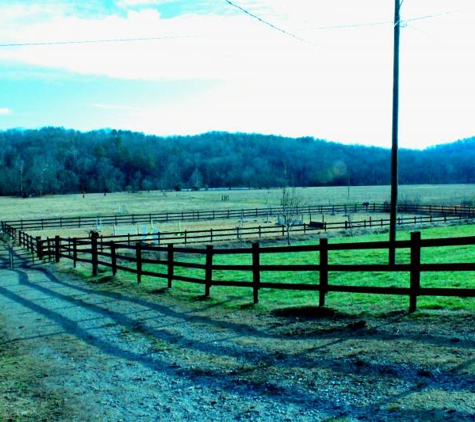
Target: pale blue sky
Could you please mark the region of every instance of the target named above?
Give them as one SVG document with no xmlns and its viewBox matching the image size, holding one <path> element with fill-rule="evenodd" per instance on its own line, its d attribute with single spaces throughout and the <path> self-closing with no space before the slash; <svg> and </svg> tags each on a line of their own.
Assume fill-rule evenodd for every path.
<svg viewBox="0 0 475 422">
<path fill-rule="evenodd" d="M 210 130 L 269 133 L 290 136 L 312 136 L 345 143 L 359 143 L 391 147 L 391 127 L 393 0 L 237 0 L 233 2 L 293 36 L 272 28 L 244 13 L 224 0 L 80 0 L 58 1 L 3 0 L 0 4 L 0 86 L 0 128 L 60 126 L 82 130 L 113 128 L 133 130 L 161 135 L 202 133 Z M 404 0 L 402 8 L 400 146 L 419 148 L 475 135 L 475 5 L 472 0 Z M 38 45 L 4 45 L 127 39 L 121 42 Z M 130 41 L 139 38 L 153 39 Z"/>
</svg>

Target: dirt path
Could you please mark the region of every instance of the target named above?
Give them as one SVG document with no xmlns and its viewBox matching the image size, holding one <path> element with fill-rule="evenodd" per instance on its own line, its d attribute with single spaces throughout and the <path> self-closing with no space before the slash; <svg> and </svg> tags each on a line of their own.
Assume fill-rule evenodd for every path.
<svg viewBox="0 0 475 422">
<path fill-rule="evenodd" d="M 473 315 L 436 313 L 411 317 L 402 313 L 372 320 L 331 314 L 312 319 L 263 315 L 242 311 L 227 311 L 217 305 L 202 300 L 187 304 L 179 303 L 167 292 L 153 296 L 127 291 L 115 280 L 100 284 L 89 283 L 49 266 L 8 269 L 5 247 L 0 244 L 0 318 L 2 333 L 0 344 L 0 420 L 154 421 L 159 420 L 216 421 L 246 420 L 265 421 L 376 420 L 475 420 L 475 319 Z"/>
</svg>

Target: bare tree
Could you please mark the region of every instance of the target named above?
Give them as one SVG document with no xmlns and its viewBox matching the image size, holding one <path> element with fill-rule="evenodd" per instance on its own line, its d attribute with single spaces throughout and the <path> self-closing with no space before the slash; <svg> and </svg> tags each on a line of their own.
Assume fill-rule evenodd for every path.
<svg viewBox="0 0 475 422">
<path fill-rule="evenodd" d="M 43 196 L 44 191 L 45 177 L 45 172 L 48 170 L 49 164 L 50 163 L 46 163 L 42 168 L 40 175 L 39 191 L 39 195 L 42 196 Z"/>
<path fill-rule="evenodd" d="M 285 227 L 288 246 L 291 244 L 291 228 L 295 225 L 304 223 L 298 219 L 301 211 L 301 208 L 304 204 L 303 198 L 297 194 L 297 191 L 295 187 L 282 187 L 281 212 L 279 218 L 279 223 Z"/>
<path fill-rule="evenodd" d="M 20 196 L 24 197 L 25 196 L 24 185 L 24 161 L 21 159 L 20 158 L 19 165 L 19 184 Z"/>
</svg>

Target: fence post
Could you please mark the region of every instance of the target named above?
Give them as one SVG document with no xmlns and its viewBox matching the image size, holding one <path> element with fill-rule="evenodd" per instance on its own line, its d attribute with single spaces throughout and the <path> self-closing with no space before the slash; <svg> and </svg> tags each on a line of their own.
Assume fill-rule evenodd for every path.
<svg viewBox="0 0 475 422">
<path fill-rule="evenodd" d="M 57 234 L 55 237 L 55 262 L 58 263 L 60 262 L 60 257 L 61 241 L 59 236 Z"/>
<path fill-rule="evenodd" d="M 411 262 L 410 285 L 410 303 L 409 312 L 412 313 L 416 311 L 417 305 L 417 297 L 419 293 L 420 287 L 420 272 L 421 250 L 421 232 L 411 232 Z"/>
<path fill-rule="evenodd" d="M 12 269 L 14 268 L 14 264 L 13 249 L 11 246 L 8 246 L 9 258 L 9 265 L 10 269 Z"/>
<path fill-rule="evenodd" d="M 168 244 L 168 288 L 172 288 L 172 282 L 174 274 L 174 248 L 172 243 Z"/>
<path fill-rule="evenodd" d="M 35 246 L 34 239 L 31 235 L 29 238 L 29 250 L 31 253 L 32 259 L 32 263 L 35 264 L 35 257 L 36 259 L 35 252 Z"/>
<path fill-rule="evenodd" d="M 91 252 L 92 270 L 92 274 L 93 276 L 97 276 L 98 272 L 98 258 L 97 241 L 97 237 L 93 236 L 92 238 L 91 236 Z"/>
<path fill-rule="evenodd" d="M 253 304 L 257 304 L 259 301 L 258 295 L 260 282 L 260 260 L 259 243 L 252 243 L 252 261 L 253 283 Z"/>
<path fill-rule="evenodd" d="M 110 243 L 111 255 L 111 259 L 112 273 L 114 277 L 117 273 L 117 263 L 116 250 L 116 246 L 114 241 L 111 241 Z"/>
<path fill-rule="evenodd" d="M 136 242 L 136 262 L 137 278 L 137 282 L 139 285 L 141 281 L 142 271 L 142 255 L 141 242 Z"/>
<path fill-rule="evenodd" d="M 328 238 L 320 238 L 319 247 L 320 245 L 320 277 L 319 282 L 320 286 L 319 297 L 319 307 L 325 307 L 325 296 L 327 292 L 328 288 Z"/>
<path fill-rule="evenodd" d="M 213 246 L 209 244 L 206 248 L 206 260 L 205 281 L 205 297 L 209 297 L 210 295 L 210 290 L 212 282 L 212 275 L 213 267 L 212 269 L 213 253 Z"/>
<path fill-rule="evenodd" d="M 74 236 L 73 239 L 73 264 L 74 268 L 76 268 L 78 257 L 78 241 Z"/>
<path fill-rule="evenodd" d="M 37 236 L 36 239 L 36 244 L 37 256 L 39 260 L 42 260 L 42 247 L 41 236 Z"/>
</svg>

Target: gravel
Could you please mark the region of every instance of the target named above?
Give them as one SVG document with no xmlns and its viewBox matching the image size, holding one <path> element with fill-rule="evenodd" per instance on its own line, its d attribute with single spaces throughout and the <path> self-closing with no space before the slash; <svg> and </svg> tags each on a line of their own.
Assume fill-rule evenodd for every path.
<svg viewBox="0 0 475 422">
<path fill-rule="evenodd" d="M 61 406 L 69 411 L 63 420 L 92 421 L 154 421 L 158 420 L 219 421 L 421 420 L 475 420 L 475 356 L 474 315 L 462 313 L 436 313 L 413 317 L 400 313 L 380 318 L 357 319 L 346 316 L 330 315 L 312 319 L 254 313 L 248 310 L 230 310 L 206 301 L 181 303 L 169 292 L 153 295 L 130 291 L 114 280 L 104 283 L 91 283 L 49 265 L 28 268 L 0 269 L 0 311 L 8 343 L 27 352 L 39 368 L 44 368 L 40 381 L 42 389 L 63 399 Z"/>
</svg>

